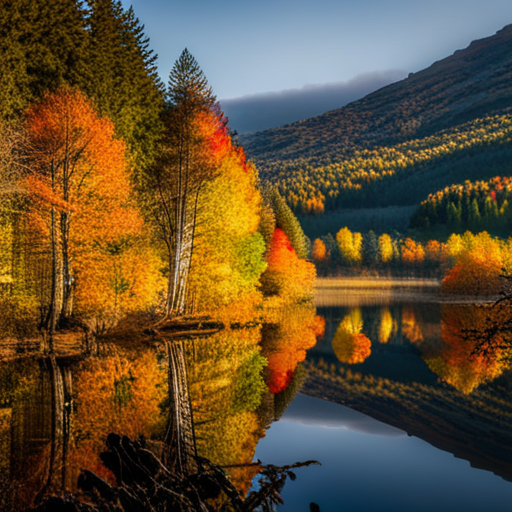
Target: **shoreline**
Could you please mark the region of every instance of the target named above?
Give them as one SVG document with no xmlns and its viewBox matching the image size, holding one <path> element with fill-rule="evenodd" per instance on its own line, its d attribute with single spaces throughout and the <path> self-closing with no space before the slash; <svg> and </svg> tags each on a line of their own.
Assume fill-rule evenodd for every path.
<svg viewBox="0 0 512 512">
<path fill-rule="evenodd" d="M 350 307 L 378 305 L 383 305 L 400 302 L 433 303 L 443 304 L 476 305 L 492 304 L 498 300 L 500 296 L 445 295 L 440 292 L 441 284 L 439 279 L 431 278 L 345 277 L 336 277 L 332 278 L 316 278 L 314 302 L 316 307 Z"/>
</svg>

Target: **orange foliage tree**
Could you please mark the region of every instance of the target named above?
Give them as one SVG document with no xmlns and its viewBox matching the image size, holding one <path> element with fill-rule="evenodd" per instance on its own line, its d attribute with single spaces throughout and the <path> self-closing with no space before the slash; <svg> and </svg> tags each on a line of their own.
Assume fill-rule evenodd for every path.
<svg viewBox="0 0 512 512">
<path fill-rule="evenodd" d="M 466 232 L 462 238 L 463 248 L 457 253 L 455 265 L 451 269 L 442 282 L 442 292 L 453 294 L 488 295 L 498 294 L 501 286 L 500 279 L 504 263 L 503 243 L 499 240 L 490 236 L 486 231 L 476 235 Z"/>
<path fill-rule="evenodd" d="M 272 236 L 266 257 L 268 266 L 261 279 L 263 291 L 268 295 L 277 295 L 285 301 L 293 302 L 311 298 L 316 275 L 314 264 L 298 258 L 296 251 L 292 246 L 288 238 L 282 229 L 276 228 Z"/>
<path fill-rule="evenodd" d="M 328 258 L 327 249 L 325 244 L 320 238 L 319 240 L 318 238 L 314 240 L 311 253 L 312 253 L 312 257 L 314 261 L 319 262 L 321 262 Z"/>
<path fill-rule="evenodd" d="M 109 305 L 117 308 L 124 293 L 126 298 L 146 294 L 146 300 L 150 300 L 155 293 L 145 285 L 136 293 L 134 282 L 136 273 L 146 267 L 145 275 L 154 274 L 147 282 L 156 285 L 153 261 L 133 248 L 142 240 L 143 222 L 133 202 L 124 143 L 116 138 L 113 125 L 109 120 L 98 116 L 85 96 L 77 90 L 65 88 L 48 95 L 30 109 L 27 115 L 27 153 L 28 171 L 25 182 L 29 205 L 28 224 L 29 243 L 40 252 L 46 254 L 50 262 L 49 293 L 44 297 L 42 307 L 47 312 L 41 323 L 50 333 L 72 316 L 74 298 L 87 309 Z"/>
<path fill-rule="evenodd" d="M 405 265 L 409 266 L 416 265 L 420 265 L 424 262 L 425 253 L 422 245 L 418 242 L 416 242 L 410 238 L 406 238 L 402 246 L 401 251 L 402 261 Z"/>
</svg>

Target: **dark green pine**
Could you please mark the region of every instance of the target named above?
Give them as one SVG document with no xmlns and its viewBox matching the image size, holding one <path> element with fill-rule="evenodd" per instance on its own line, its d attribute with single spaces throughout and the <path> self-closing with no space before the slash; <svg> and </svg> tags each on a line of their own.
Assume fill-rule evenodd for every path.
<svg viewBox="0 0 512 512">
<path fill-rule="evenodd" d="M 0 113 L 4 118 L 14 117 L 22 112 L 27 105 L 43 96 L 48 91 L 52 91 L 63 85 L 76 85 L 84 72 L 86 59 L 85 48 L 86 37 L 84 13 L 81 2 L 76 0 L 15 0 L 3 3 L 0 12 L 0 65 L 2 69 L 2 75 L 0 79 L 0 96 L 1 100 Z"/>
<path fill-rule="evenodd" d="M 90 0 L 89 5 L 89 71 L 81 87 L 95 100 L 99 112 L 109 117 L 116 127 L 117 132 L 126 142 L 139 167 L 148 165 L 154 155 L 156 141 L 160 135 L 162 127 L 160 119 L 163 106 L 163 86 L 158 76 L 156 66 L 156 56 L 150 48 L 148 39 L 144 34 L 143 27 L 135 16 L 131 8 L 125 11 L 120 2 L 109 0 Z"/>
</svg>

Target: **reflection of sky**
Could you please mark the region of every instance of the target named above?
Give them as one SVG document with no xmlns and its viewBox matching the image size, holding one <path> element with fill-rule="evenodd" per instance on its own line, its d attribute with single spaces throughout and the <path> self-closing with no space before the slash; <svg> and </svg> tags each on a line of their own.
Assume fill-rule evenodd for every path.
<svg viewBox="0 0 512 512">
<path fill-rule="evenodd" d="M 400 430 L 375 420 L 359 412 L 344 406 L 333 403 L 326 400 L 321 400 L 303 395 L 298 395 L 283 415 L 282 421 L 297 423 L 310 426 L 318 426 L 334 428 L 344 428 L 350 430 L 368 434 L 388 436 L 399 436 L 405 433 Z"/>
<path fill-rule="evenodd" d="M 393 430 L 370 418 L 363 419 L 346 413 L 343 406 L 325 407 L 321 400 L 298 396 L 298 404 L 292 404 L 282 420 L 273 424 L 257 447 L 255 458 L 267 463 L 281 465 L 313 459 L 321 462 L 323 466 L 313 466 L 296 470 L 297 478 L 295 482 L 288 481 L 283 492 L 285 506 L 278 510 L 294 512 L 307 511 L 311 501 L 319 504 L 322 512 L 449 512 L 461 511 L 468 512 L 509 512 L 512 495 L 512 485 L 491 473 L 471 468 L 467 462 L 435 448 L 420 439 L 403 435 L 389 435 Z M 315 422 L 311 419 L 316 410 L 320 415 Z M 304 411 L 304 407 L 311 408 L 309 412 Z"/>
</svg>

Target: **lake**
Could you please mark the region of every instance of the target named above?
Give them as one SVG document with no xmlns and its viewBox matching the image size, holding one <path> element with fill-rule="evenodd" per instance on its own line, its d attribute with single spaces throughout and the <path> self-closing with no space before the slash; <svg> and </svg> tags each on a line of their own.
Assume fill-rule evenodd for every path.
<svg viewBox="0 0 512 512">
<path fill-rule="evenodd" d="M 179 400 L 179 423 L 188 426 L 185 442 L 193 442 L 198 453 L 225 467 L 240 492 L 248 493 L 258 469 L 250 461 L 281 465 L 313 459 L 323 464 L 295 470 L 297 480 L 287 481 L 282 494 L 286 504 L 278 510 L 307 512 L 313 502 L 323 511 L 482 511 L 497 512 L 509 510 L 512 496 L 512 415 L 510 355 L 498 332 L 483 343 L 480 331 L 500 322 L 508 312 L 494 308 L 437 302 L 435 288 L 364 292 L 330 291 L 330 297 L 315 308 L 304 306 L 278 313 L 268 324 L 254 328 L 221 331 L 209 337 L 182 341 L 188 388 L 177 393 L 169 393 L 171 367 L 165 346 L 128 343 L 124 346 L 100 345 L 94 355 L 50 358 L 24 354 L 0 362 L 0 510 L 28 509 L 39 493 L 75 492 L 79 472 L 85 468 L 115 484 L 98 455 L 105 450 L 105 435 L 113 431 L 135 438 L 143 434 L 154 453 L 164 453 L 175 400 Z"/>
</svg>

